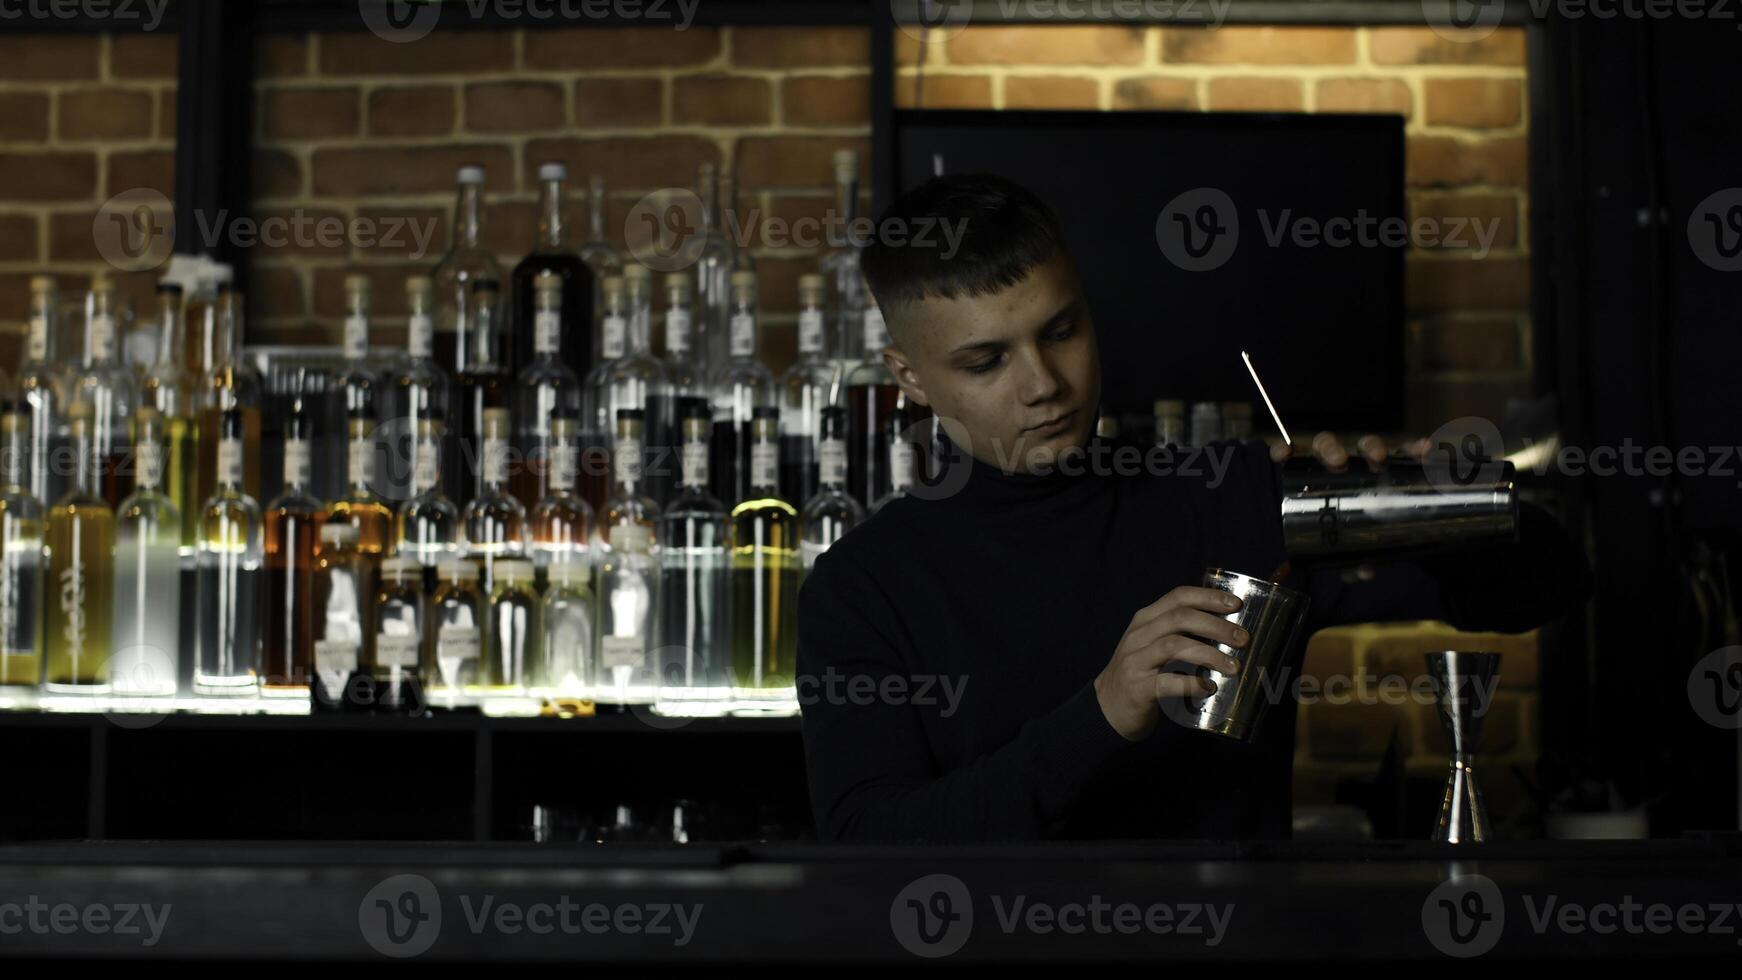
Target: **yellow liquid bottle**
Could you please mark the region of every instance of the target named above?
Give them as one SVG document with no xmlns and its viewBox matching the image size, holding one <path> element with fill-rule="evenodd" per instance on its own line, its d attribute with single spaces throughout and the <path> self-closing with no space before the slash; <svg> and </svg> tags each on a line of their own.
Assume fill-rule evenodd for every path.
<svg viewBox="0 0 1742 980">
<path fill-rule="evenodd" d="M 750 493 L 731 513 L 731 590 L 733 598 L 731 679 L 735 714 L 788 714 L 796 712 L 797 596 L 800 583 L 802 527 L 796 509 L 778 495 L 778 432 L 777 409 L 756 408 L 751 453 Z"/>
<path fill-rule="evenodd" d="M 112 648 L 115 523 L 113 513 L 96 489 L 98 464 L 91 434 L 91 417 L 82 404 L 72 411 L 71 430 L 79 464 L 74 488 L 51 508 L 46 541 L 47 559 L 43 691 L 50 694 L 102 694 L 108 691 L 108 669 Z"/>
</svg>

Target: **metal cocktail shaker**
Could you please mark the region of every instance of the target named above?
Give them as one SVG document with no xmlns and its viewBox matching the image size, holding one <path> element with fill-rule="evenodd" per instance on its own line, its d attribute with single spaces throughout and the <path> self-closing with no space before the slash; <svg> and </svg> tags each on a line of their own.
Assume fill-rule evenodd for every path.
<svg viewBox="0 0 1742 980">
<path fill-rule="evenodd" d="M 1510 462 L 1489 460 L 1462 467 L 1431 458 L 1425 462 L 1406 457 L 1394 457 L 1377 473 L 1358 458 L 1352 458 L 1345 472 L 1335 474 L 1313 459 L 1290 459 L 1283 464 L 1282 523 L 1287 554 L 1294 560 L 1360 562 L 1420 556 L 1515 537 L 1518 521 L 1516 470 Z"/>
<path fill-rule="evenodd" d="M 1240 609 L 1223 617 L 1248 631 L 1251 639 L 1244 649 L 1216 643 L 1216 649 L 1242 663 L 1239 672 L 1232 677 L 1204 666 L 1196 667 L 1193 672 L 1214 682 L 1217 688 L 1213 694 L 1185 699 L 1164 699 L 1162 710 L 1170 719 L 1185 726 L 1247 742 L 1255 740 L 1263 717 L 1272 705 L 1294 695 L 1288 684 L 1287 660 L 1306 618 L 1310 597 L 1273 582 L 1221 568 L 1207 569 L 1202 586 L 1231 592 L 1243 601 Z"/>
</svg>

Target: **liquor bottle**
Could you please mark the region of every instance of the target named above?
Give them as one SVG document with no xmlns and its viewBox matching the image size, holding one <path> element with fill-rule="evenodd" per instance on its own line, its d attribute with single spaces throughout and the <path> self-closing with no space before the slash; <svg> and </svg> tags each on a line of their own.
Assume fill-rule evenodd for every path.
<svg viewBox="0 0 1742 980">
<path fill-rule="evenodd" d="M 313 647 L 311 590 L 318 529 L 326 517 L 324 506 L 309 493 L 312 458 L 309 420 L 299 399 L 286 423 L 283 470 L 284 492 L 269 504 L 264 516 L 265 624 L 262 670 L 262 695 L 271 698 L 307 698 Z"/>
<path fill-rule="evenodd" d="M 110 664 L 110 682 L 113 693 L 132 696 L 171 696 L 176 693 L 179 673 L 181 590 L 180 557 L 181 516 L 175 502 L 163 493 L 167 458 L 174 459 L 164 444 L 172 438 L 159 411 L 149 407 L 140 409 L 134 418 L 136 491 L 124 501 L 117 515 L 115 607 L 113 622 L 115 651 Z M 169 366 L 180 372 L 179 350 L 168 348 Z M 164 336 L 170 335 L 179 319 L 179 307 L 176 318 L 163 322 Z"/>
<path fill-rule="evenodd" d="M 485 280 L 500 283 L 504 275 L 494 255 L 482 242 L 484 218 L 482 192 L 486 177 L 483 167 L 461 167 L 457 175 L 458 189 L 453 221 L 453 240 L 449 251 L 437 266 L 433 276 L 436 297 L 435 354 L 438 363 L 455 378 L 468 371 L 473 362 L 469 347 L 472 337 L 473 303 L 476 283 Z"/>
<path fill-rule="evenodd" d="M 696 339 L 705 366 L 716 371 L 730 356 L 729 334 L 734 301 L 732 278 L 740 269 L 740 254 L 726 225 L 726 214 L 731 194 L 725 187 L 727 183 L 713 164 L 703 164 L 699 170 L 698 193 L 706 213 L 705 234 L 695 266 L 698 316 Z"/>
<path fill-rule="evenodd" d="M 552 439 L 545 492 L 530 514 L 531 537 L 530 550 L 537 568 L 545 571 L 557 565 L 573 563 L 586 564 L 589 559 L 589 544 L 593 533 L 594 511 L 576 492 L 579 449 L 577 441 L 577 423 L 573 417 L 559 417 L 552 422 Z"/>
<path fill-rule="evenodd" d="M 58 286 L 52 277 L 38 276 L 30 280 L 31 298 L 26 353 L 18 381 L 18 409 L 25 417 L 28 426 L 21 481 L 38 503 L 59 500 L 70 484 L 70 466 L 59 460 L 68 441 L 64 416 L 75 377 L 56 355 L 56 342 L 60 331 Z"/>
<path fill-rule="evenodd" d="M 711 423 L 709 410 L 699 407 L 685 422 L 685 440 L 682 455 L 682 490 L 664 511 L 659 525 L 660 559 L 657 710 L 664 715 L 695 716 L 724 714 L 730 703 L 731 689 L 727 673 L 729 580 L 728 559 L 729 514 L 725 506 L 709 492 L 708 440 Z"/>
<path fill-rule="evenodd" d="M 217 492 L 203 507 L 197 578 L 197 649 L 194 681 L 195 693 L 210 696 L 250 696 L 257 692 L 261 642 L 259 611 L 262 590 L 263 536 L 261 511 L 256 501 L 243 490 L 244 423 L 240 411 L 224 412 L 217 449 Z"/>
<path fill-rule="evenodd" d="M 626 343 L 621 357 L 611 363 L 605 379 L 607 418 L 616 419 L 620 410 L 631 409 L 642 411 L 649 430 L 654 430 L 653 421 L 670 401 L 672 391 L 664 365 L 652 352 L 652 323 L 651 280 L 645 267 L 632 263 L 625 271 L 625 292 L 630 314 L 627 325 Z M 644 447 L 650 451 L 644 458 L 652 465 L 644 465 L 645 493 L 657 502 L 668 498 L 675 474 L 675 462 L 650 452 L 661 444 L 650 440 Z M 662 431 L 644 431 L 644 436 L 665 437 Z"/>
<path fill-rule="evenodd" d="M 485 650 L 486 664 L 480 681 L 484 697 L 522 697 L 526 694 L 528 665 L 534 658 L 539 644 L 539 599 L 533 588 L 534 569 L 531 562 L 521 559 L 508 559 L 497 563 L 497 582 L 490 595 L 486 621 L 490 628 Z"/>
<path fill-rule="evenodd" d="M 460 512 L 441 489 L 441 425 L 423 417 L 417 424 L 418 430 L 414 449 L 412 496 L 398 509 L 394 524 L 394 554 L 413 560 L 423 569 L 426 584 L 433 583 L 440 565 L 463 556 Z"/>
<path fill-rule="evenodd" d="M 335 385 L 343 400 L 344 414 L 349 418 L 364 417 L 376 420 L 382 380 L 364 363 L 368 353 L 370 334 L 372 289 L 370 279 L 363 275 L 350 275 L 345 278 L 346 310 L 343 327 L 343 365 Z"/>
<path fill-rule="evenodd" d="M 560 344 L 565 322 L 563 281 L 557 273 L 547 271 L 539 276 L 535 285 L 536 313 L 532 323 L 532 355 L 518 376 L 515 394 L 517 438 L 520 460 L 512 484 L 517 498 L 527 509 L 536 505 L 542 495 L 554 439 L 552 422 L 559 416 L 579 418 L 583 401 L 579 378 L 560 358 Z"/>
<path fill-rule="evenodd" d="M 662 361 L 669 385 L 670 396 L 650 396 L 647 401 L 648 443 L 651 453 L 665 466 L 675 469 L 674 478 L 666 481 L 660 492 L 652 495 L 663 508 L 680 491 L 682 474 L 680 465 L 684 446 L 686 421 L 698 408 L 706 414 L 710 404 L 708 379 L 698 359 L 692 340 L 693 318 L 691 307 L 694 289 L 692 273 L 684 272 L 669 274 L 664 281 L 667 308 L 664 318 L 665 356 Z"/>
<path fill-rule="evenodd" d="M 582 560 L 562 560 L 546 568 L 548 584 L 541 602 L 539 655 L 531 681 L 534 694 L 543 698 L 576 701 L 590 697 L 594 686 L 596 665 L 593 653 L 594 631 L 594 599 L 590 588 L 592 568 Z"/>
<path fill-rule="evenodd" d="M 395 373 L 385 392 L 387 401 L 382 417 L 387 433 L 389 468 L 389 498 L 395 501 L 405 501 L 415 494 L 412 485 L 415 478 L 415 441 L 420 420 L 434 421 L 446 432 L 451 419 L 452 386 L 448 374 L 433 358 L 433 280 L 424 276 L 412 276 L 406 282 L 408 313 L 406 362 Z"/>
<path fill-rule="evenodd" d="M 0 416 L 0 436 L 5 440 L 0 449 L 0 688 L 36 688 L 42 679 L 43 625 L 42 607 L 43 511 L 40 502 L 23 487 L 21 476 L 33 443 L 32 416 L 15 412 Z"/>
<path fill-rule="evenodd" d="M 605 178 L 594 174 L 589 179 L 589 231 L 587 239 L 580 249 L 580 257 L 592 274 L 595 288 L 593 293 L 590 324 L 596 324 L 603 311 L 603 296 L 600 290 L 605 279 L 611 276 L 621 276 L 623 269 L 622 255 L 609 242 L 606 230 L 608 203 Z M 577 365 L 570 364 L 583 378 L 587 372 Z M 586 307 L 567 307 L 577 311 Z"/>
<path fill-rule="evenodd" d="M 518 558 L 524 553 L 526 518 L 525 511 L 517 499 L 507 491 L 509 443 L 509 421 L 506 409 L 489 409 L 484 415 L 483 492 L 467 504 L 462 514 L 465 547 L 469 556 L 480 565 L 482 591 L 487 595 L 493 594 L 496 584 L 496 566 L 500 560 Z"/>
<path fill-rule="evenodd" d="M 432 701 L 451 709 L 469 701 L 466 691 L 477 686 L 481 657 L 485 602 L 478 588 L 479 567 L 469 561 L 455 560 L 443 564 L 439 571 L 440 583 L 430 600 L 422 668 Z"/>
<path fill-rule="evenodd" d="M 869 508 L 889 490 L 888 449 L 885 438 L 902 391 L 883 359 L 883 353 L 890 343 L 884 320 L 869 292 L 864 290 L 865 306 L 862 312 L 863 361 L 847 378 L 847 403 L 848 493 Z"/>
<path fill-rule="evenodd" d="M 146 374 L 141 390 L 141 405 L 155 410 L 162 428 L 161 434 L 166 452 L 161 490 L 172 502 L 182 526 L 177 526 L 178 554 L 192 555 L 192 541 L 187 541 L 183 552 L 188 511 L 198 509 L 204 498 L 198 498 L 198 467 L 196 410 L 194 404 L 195 382 L 185 369 L 185 345 L 182 341 L 182 288 L 166 281 L 158 286 L 160 333 L 160 346 L 157 359 Z"/>
<path fill-rule="evenodd" d="M 582 428 L 583 474 L 581 494 L 596 511 L 602 510 L 609 490 L 608 474 L 603 467 L 588 464 L 608 454 L 616 417 L 610 413 L 609 374 L 614 363 L 623 356 L 627 345 L 628 323 L 631 311 L 628 305 L 625 280 L 620 276 L 609 276 L 602 284 L 603 310 L 599 319 L 599 350 L 593 366 L 583 382 L 584 394 Z"/>
<path fill-rule="evenodd" d="M 780 496 L 777 488 L 779 444 L 778 411 L 769 407 L 756 411 L 752 436 L 751 491 L 731 512 L 732 665 L 730 670 L 735 714 L 790 713 L 796 711 L 797 598 L 801 566 L 799 543 L 802 531 L 797 510 Z"/>
<path fill-rule="evenodd" d="M 818 266 L 827 288 L 826 308 L 829 314 L 828 338 L 826 342 L 828 353 L 843 375 L 850 373 L 857 363 L 857 341 L 860 336 L 864 291 L 858 243 L 851 238 L 859 210 L 860 168 L 858 154 L 851 150 L 839 150 L 834 156 L 836 195 L 830 228 L 839 227 L 840 237 L 831 236 Z"/>
<path fill-rule="evenodd" d="M 595 287 L 594 272 L 570 245 L 566 203 L 567 168 L 561 163 L 546 163 L 539 168 L 541 192 L 537 238 L 532 251 L 514 268 L 514 352 L 512 367 L 518 373 L 537 357 L 535 322 L 541 309 L 538 292 L 542 276 L 553 275 L 560 285 L 558 300 L 551 306 L 563 315 L 558 327 L 557 349 L 553 353 L 578 379 L 590 369 L 592 352 L 592 327 Z"/>
<path fill-rule="evenodd" d="M 86 303 L 86 347 L 71 400 L 89 407 L 90 437 L 100 465 L 98 488 L 101 496 L 112 511 L 130 491 L 124 472 L 131 445 L 130 426 L 133 413 L 139 401 L 133 373 L 117 361 L 115 349 L 118 311 L 112 282 L 102 273 L 93 277 Z"/>
<path fill-rule="evenodd" d="M 512 376 L 508 374 L 498 343 L 499 335 L 494 326 L 499 306 L 499 286 L 495 280 L 480 280 L 474 286 L 468 333 L 469 362 L 458 380 L 457 443 L 459 459 L 449 459 L 447 483 L 449 498 L 462 508 L 481 492 L 483 487 L 483 464 L 484 418 L 491 410 L 505 410 L 509 404 Z"/>
<path fill-rule="evenodd" d="M 48 564 L 45 602 L 43 691 L 50 694 L 104 694 L 109 689 L 107 668 L 111 653 L 114 580 L 114 514 L 98 492 L 99 446 L 93 435 L 96 428 L 90 402 L 80 401 L 69 408 L 69 422 L 76 461 L 73 485 L 50 511 L 45 549 Z"/>
<path fill-rule="evenodd" d="M 356 527 L 359 533 L 358 549 L 364 557 L 370 574 L 386 552 L 392 538 L 393 512 L 374 489 L 377 478 L 377 459 L 380 448 L 374 437 L 375 426 L 371 418 L 356 415 L 348 421 L 347 490 L 344 496 L 331 503 L 326 523 L 345 523 Z"/>
<path fill-rule="evenodd" d="M 1154 401 L 1154 445 L 1175 448 L 1187 445 L 1188 439 L 1186 425 L 1185 404 L 1182 400 L 1165 399 Z"/>
<path fill-rule="evenodd" d="M 782 489 L 793 501 L 807 501 L 816 493 L 818 482 L 816 449 L 821 427 L 821 412 L 839 396 L 841 378 L 836 365 L 824 356 L 827 321 L 823 306 L 824 280 L 821 275 L 804 275 L 799 278 L 800 309 L 798 328 L 798 360 L 780 377 Z"/>
<path fill-rule="evenodd" d="M 244 295 L 221 281 L 216 287 L 214 311 L 208 327 L 203 327 L 200 361 L 204 365 L 197 397 L 198 427 L 196 446 L 198 488 L 193 499 L 203 502 L 216 492 L 216 452 L 225 411 L 239 412 L 243 429 L 243 492 L 259 501 L 261 491 L 261 467 L 263 384 L 257 372 L 242 360 L 245 306 Z M 197 543 L 201 507 L 190 508 L 193 520 L 184 515 L 183 554 L 187 557 Z"/>
<path fill-rule="evenodd" d="M 420 667 L 428 614 L 425 599 L 423 567 L 411 558 L 395 557 L 382 561 L 380 582 L 374 597 L 373 620 L 376 625 L 373 647 L 372 676 L 384 706 L 392 708 L 408 707 L 421 700 L 412 694 L 413 685 L 421 681 Z"/>
<path fill-rule="evenodd" d="M 865 519 L 866 511 L 846 490 L 846 412 L 843 408 L 831 406 L 823 410 L 818 448 L 820 490 L 804 505 L 801 517 L 803 532 L 802 558 L 804 571 L 808 574 L 816 559 L 844 535 Z"/>
<path fill-rule="evenodd" d="M 630 525 L 643 528 L 651 535 L 655 531 L 660 512 L 658 504 L 646 496 L 642 488 L 644 453 L 644 413 L 636 409 L 623 409 L 618 412 L 612 456 L 613 490 L 604 510 L 600 529 L 607 549 L 611 547 L 611 528 Z"/>
<path fill-rule="evenodd" d="M 750 489 L 749 477 L 751 428 L 756 409 L 774 406 L 772 374 L 756 357 L 758 347 L 756 280 L 755 273 L 739 272 L 732 275 L 733 305 L 730 320 L 730 356 L 714 375 L 712 381 L 714 432 L 711 445 L 713 490 L 717 498 L 734 501 L 745 499 Z"/>
<path fill-rule="evenodd" d="M 222 328 L 221 295 L 232 287 L 233 274 L 230 268 L 203 256 L 192 258 L 193 268 L 183 309 L 182 349 L 179 353 L 184 371 L 195 378 L 202 377 L 216 367 L 218 362 L 214 355 Z"/>
<path fill-rule="evenodd" d="M 916 479 L 918 448 L 905 434 L 909 416 L 909 410 L 904 398 L 898 400 L 897 408 L 890 418 L 887 430 L 882 440 L 887 456 L 887 470 L 890 476 L 889 490 L 870 507 L 872 513 L 878 512 L 894 500 L 906 496 Z"/>
<path fill-rule="evenodd" d="M 371 575 L 365 576 L 364 556 L 359 552 L 359 531 L 349 524 L 329 523 L 321 527 L 311 580 L 313 654 L 310 678 L 317 704 L 335 706 L 347 701 L 347 685 L 352 674 L 371 662 L 364 643 L 375 635 L 371 623 L 375 590 Z"/>
<path fill-rule="evenodd" d="M 636 705 L 651 705 L 654 700 L 654 675 L 650 659 L 657 594 L 657 574 L 653 531 L 643 524 L 627 523 L 610 527 L 606 547 L 600 563 L 598 633 L 594 647 L 599 661 L 593 700 L 602 707 L 620 710 Z"/>
</svg>

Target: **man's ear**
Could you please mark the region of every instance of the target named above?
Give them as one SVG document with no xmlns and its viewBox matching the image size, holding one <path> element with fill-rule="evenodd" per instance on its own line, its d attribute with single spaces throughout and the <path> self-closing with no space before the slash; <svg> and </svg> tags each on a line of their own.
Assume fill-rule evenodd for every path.
<svg viewBox="0 0 1742 980">
<path fill-rule="evenodd" d="M 883 351 L 884 363 L 894 376 L 908 400 L 924 407 L 931 408 L 930 403 L 923 387 L 904 354 L 898 347 L 892 345 Z"/>
</svg>

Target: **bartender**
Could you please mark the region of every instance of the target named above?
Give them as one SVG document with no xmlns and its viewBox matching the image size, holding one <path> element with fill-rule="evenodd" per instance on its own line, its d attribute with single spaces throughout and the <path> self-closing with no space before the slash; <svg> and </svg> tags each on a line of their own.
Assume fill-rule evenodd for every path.
<svg viewBox="0 0 1742 980">
<path fill-rule="evenodd" d="M 1283 697 L 1251 744 L 1206 734 L 1165 719 L 1162 702 L 1214 689 L 1187 667 L 1237 670 L 1211 643 L 1241 647 L 1248 640 L 1228 621 L 1230 594 L 1198 587 L 1207 566 L 1264 575 L 1284 566 L 1279 465 L 1293 450 L 1256 441 L 1207 447 L 1220 464 L 1142 473 L 1094 465 L 1102 378 L 1095 326 L 1057 216 L 1032 192 L 996 175 L 960 174 L 931 179 L 894 203 L 884 220 L 964 229 L 956 249 L 874 242 L 862 252 L 864 275 L 887 321 L 892 343 L 883 356 L 907 397 L 940 419 L 939 451 L 967 470 L 957 489 L 897 498 L 819 557 L 800 594 L 798 671 L 811 796 L 821 838 L 857 842 L 943 842 L 1028 839 L 1287 838 L 1290 832 L 1295 699 Z M 1465 629 L 1528 630 L 1562 615 L 1588 591 L 1588 572 L 1577 548 L 1548 513 L 1525 506 L 1517 543 L 1430 563 L 1381 565 L 1377 589 L 1324 571 L 1290 583 L 1312 595 L 1315 628 L 1340 622 L 1433 617 Z M 1339 439 L 1321 432 L 1312 453 L 1333 470 L 1352 462 Z M 1369 434 L 1356 444 L 1370 466 L 1385 465 L 1386 441 Z"/>
</svg>

